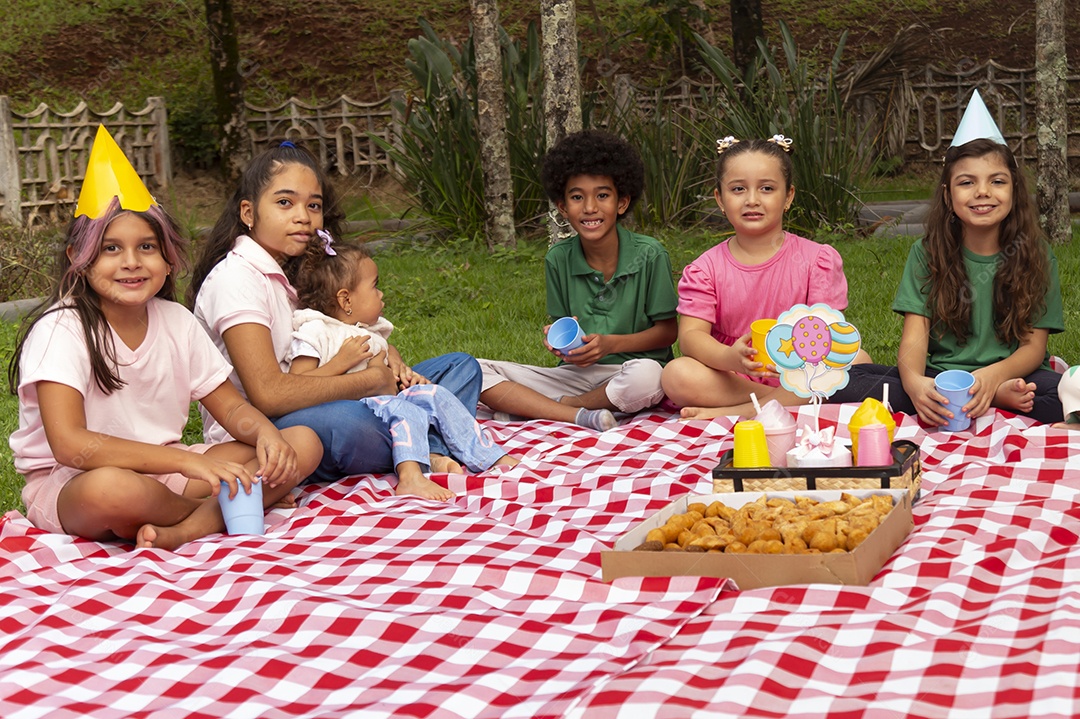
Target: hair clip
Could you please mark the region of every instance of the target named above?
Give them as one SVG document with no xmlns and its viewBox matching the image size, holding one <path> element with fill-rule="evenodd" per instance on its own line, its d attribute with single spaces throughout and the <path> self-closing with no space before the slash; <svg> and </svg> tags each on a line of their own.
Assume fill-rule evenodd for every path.
<svg viewBox="0 0 1080 719">
<path fill-rule="evenodd" d="M 717 140 L 717 154 L 720 155 L 740 141 L 740 140 L 730 135 Z"/>
<path fill-rule="evenodd" d="M 285 140 L 280 143 L 279 148 L 291 148 L 295 149 L 296 145 L 292 142 L 288 140 Z"/>
<path fill-rule="evenodd" d="M 791 151 L 791 147 L 793 143 L 793 139 L 788 138 L 781 134 L 777 134 L 767 140 L 769 142 L 776 144 L 782 148 L 786 153 Z"/>
<path fill-rule="evenodd" d="M 336 251 L 332 248 L 333 239 L 330 233 L 318 228 L 316 232 L 317 237 L 322 241 L 325 254 L 329 256 L 335 256 L 337 255 Z"/>
</svg>

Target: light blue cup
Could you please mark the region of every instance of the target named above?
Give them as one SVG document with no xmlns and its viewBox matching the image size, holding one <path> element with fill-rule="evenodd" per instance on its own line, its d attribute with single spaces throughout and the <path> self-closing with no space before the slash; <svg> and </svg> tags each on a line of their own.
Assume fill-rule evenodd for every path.
<svg viewBox="0 0 1080 719">
<path fill-rule="evenodd" d="M 245 492 L 243 485 L 239 486 L 236 496 L 231 499 L 228 497 L 229 485 L 222 480 L 218 498 L 226 526 L 227 533 L 231 535 L 243 534 L 256 535 L 263 535 L 265 531 L 262 481 L 252 482 L 250 493 Z"/>
<path fill-rule="evenodd" d="M 576 319 L 572 317 L 564 317 L 555 321 L 548 329 L 547 340 L 553 349 L 563 354 L 584 344 L 584 334 Z"/>
<path fill-rule="evenodd" d="M 970 391 L 976 379 L 972 373 L 962 370 L 947 370 L 937 375 L 934 379 L 936 390 L 949 401 L 944 406 L 955 416 L 941 427 L 942 430 L 955 432 L 968 429 L 971 419 L 963 413 L 962 409 L 971 399 Z"/>
</svg>

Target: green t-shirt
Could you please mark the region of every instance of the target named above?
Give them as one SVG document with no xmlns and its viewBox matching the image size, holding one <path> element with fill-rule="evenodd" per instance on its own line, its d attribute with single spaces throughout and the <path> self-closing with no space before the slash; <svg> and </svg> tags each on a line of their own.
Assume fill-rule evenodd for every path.
<svg viewBox="0 0 1080 719">
<path fill-rule="evenodd" d="M 929 342 L 927 367 L 938 370 L 958 369 L 974 371 L 1004 359 L 1017 350 L 1018 342 L 1007 346 L 1001 343 L 995 332 L 993 312 L 993 285 L 1000 254 L 981 256 L 962 248 L 966 273 L 969 281 L 972 300 L 971 317 L 971 332 L 963 346 L 951 332 L 940 333 L 936 327 L 931 328 Z M 901 314 L 912 313 L 926 317 L 932 316 L 926 304 L 927 294 L 923 287 L 928 276 L 927 259 L 922 240 L 918 240 L 911 248 L 892 309 Z M 1059 278 L 1056 257 L 1048 246 L 1050 283 L 1045 299 L 1046 307 L 1043 315 L 1034 322 L 1034 327 L 1048 330 L 1051 334 L 1065 331 Z M 1049 352 L 1041 368 L 1049 369 Z"/>
<path fill-rule="evenodd" d="M 547 311 L 553 320 L 565 316 L 576 316 L 585 334 L 629 335 L 646 330 L 657 322 L 676 316 L 677 299 L 670 260 L 666 249 L 654 238 L 634 233 L 620 226 L 618 230 L 619 252 L 617 267 L 610 281 L 605 282 L 603 275 L 588 265 L 583 252 L 579 236 L 575 235 L 552 246 L 545 257 Z M 664 364 L 674 356 L 669 346 L 642 352 L 612 354 L 600 359 L 599 364 L 620 364 L 630 359 L 649 358 Z"/>
</svg>

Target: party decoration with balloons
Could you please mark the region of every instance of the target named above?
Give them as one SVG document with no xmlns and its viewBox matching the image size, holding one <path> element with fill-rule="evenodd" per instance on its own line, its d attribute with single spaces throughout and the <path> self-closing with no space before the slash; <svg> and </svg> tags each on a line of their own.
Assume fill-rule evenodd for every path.
<svg viewBox="0 0 1080 719">
<path fill-rule="evenodd" d="M 843 313 L 822 302 L 811 306 L 799 304 L 777 317 L 777 324 L 767 333 L 765 342 L 766 352 L 776 368 L 783 386 L 797 395 L 821 402 L 848 383 L 848 370 L 861 347 L 861 335 L 853 325 L 845 321 Z"/>
</svg>

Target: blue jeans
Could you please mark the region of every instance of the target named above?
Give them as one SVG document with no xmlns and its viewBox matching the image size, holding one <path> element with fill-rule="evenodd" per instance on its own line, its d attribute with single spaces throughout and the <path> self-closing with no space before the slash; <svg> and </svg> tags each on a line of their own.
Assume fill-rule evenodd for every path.
<svg viewBox="0 0 1080 719">
<path fill-rule="evenodd" d="M 280 429 L 295 426 L 307 426 L 316 432 L 324 448 L 323 460 L 309 480 L 314 481 L 331 481 L 357 474 L 394 472 L 391 435 L 388 426 L 365 403 L 352 400 L 339 400 L 295 411 L 275 419 L 274 424 Z M 422 362 L 412 367 L 414 371 L 453 393 L 475 418 L 482 378 L 480 366 L 473 357 L 465 353 L 449 353 Z M 449 449 L 438 432 L 430 432 L 429 439 L 430 452 L 449 455 Z"/>
</svg>

